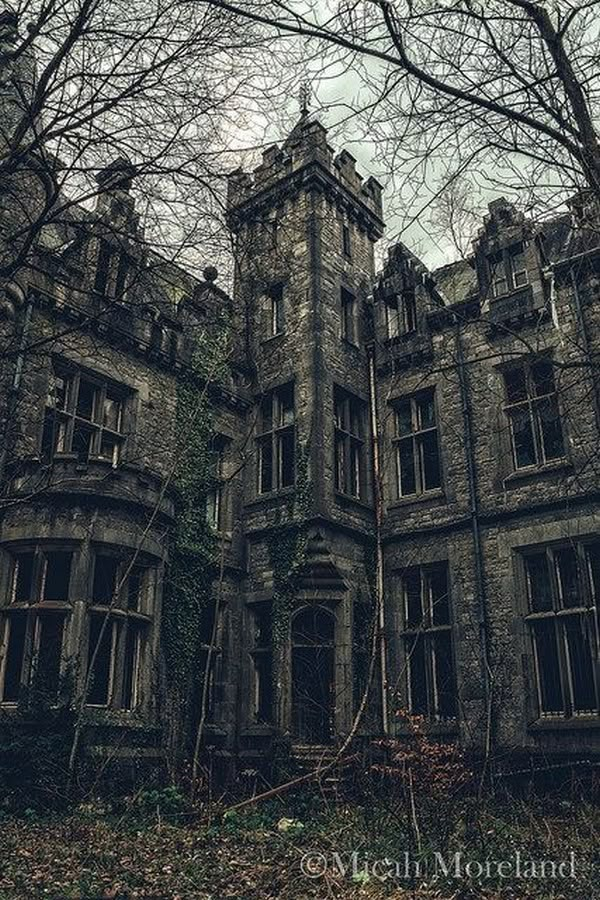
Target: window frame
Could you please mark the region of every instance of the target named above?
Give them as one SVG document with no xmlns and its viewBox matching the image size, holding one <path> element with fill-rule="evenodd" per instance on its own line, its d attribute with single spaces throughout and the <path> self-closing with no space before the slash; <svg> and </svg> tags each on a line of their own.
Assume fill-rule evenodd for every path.
<svg viewBox="0 0 600 900">
<path fill-rule="evenodd" d="M 357 347 L 359 345 L 358 326 L 358 311 L 357 298 L 356 294 L 343 285 L 340 289 L 340 336 L 342 340 Z"/>
<path fill-rule="evenodd" d="M 526 255 L 526 241 L 522 239 L 488 255 L 487 260 L 489 278 L 490 292 L 492 299 L 498 299 L 525 287 L 530 283 Z M 514 260 L 519 257 L 523 257 L 523 264 L 522 268 L 516 268 Z M 498 285 L 504 285 L 503 289 Z"/>
<path fill-rule="evenodd" d="M 536 721 L 552 720 L 573 722 L 600 717 L 600 673 L 598 663 L 598 649 L 600 645 L 600 568 L 598 565 L 597 584 L 592 573 L 590 549 L 595 548 L 595 553 L 600 553 L 600 537 L 569 540 L 531 546 L 518 550 L 520 579 L 522 584 L 523 616 L 527 639 L 528 655 L 532 662 L 535 696 Z M 569 624 L 573 622 L 578 624 L 589 645 L 589 660 L 595 704 L 593 709 L 578 709 L 573 666 L 569 646 Z M 545 710 L 544 688 L 548 676 L 541 658 L 537 634 L 543 635 L 542 629 L 548 625 L 552 634 L 557 670 L 551 675 L 559 689 L 562 709 Z M 536 557 L 543 558 L 545 567 L 545 581 L 549 590 L 550 605 L 544 609 L 536 609 L 532 592 L 531 572 L 527 561 Z M 574 553 L 578 604 L 565 603 L 558 555 L 566 551 Z"/>
<path fill-rule="evenodd" d="M 284 334 L 286 330 L 285 323 L 285 287 L 283 282 L 279 281 L 270 285 L 266 293 L 268 308 L 267 307 L 268 319 L 268 329 L 269 337 L 274 337 Z"/>
<path fill-rule="evenodd" d="M 265 600 L 252 605 L 249 610 L 251 621 L 253 639 L 250 655 L 252 670 L 252 690 L 251 697 L 252 719 L 254 724 L 268 726 L 273 725 L 274 711 L 274 697 L 272 680 L 273 676 L 273 654 L 272 625 L 273 605 L 271 600 Z M 264 684 L 263 679 L 268 679 L 268 685 L 266 689 L 268 713 L 264 716 L 259 715 L 265 699 L 263 695 Z M 264 618 L 268 623 L 267 635 L 259 634 L 259 616 Z"/>
<path fill-rule="evenodd" d="M 430 723 L 456 725 L 459 713 L 459 704 L 453 616 L 452 589 L 448 560 L 442 560 L 405 567 L 400 574 L 401 606 L 401 638 L 405 664 L 405 679 L 407 707 L 411 715 L 421 715 Z M 440 702 L 441 692 L 437 677 L 438 644 L 442 642 L 442 638 L 447 640 L 449 648 L 449 666 L 451 681 L 449 689 L 453 711 L 447 715 L 442 712 Z M 420 644 L 423 648 L 424 670 L 424 694 L 427 708 L 426 712 L 414 709 L 412 662 L 414 654 Z M 447 621 L 435 622 L 433 591 L 433 577 L 441 572 L 445 576 Z M 416 575 L 419 581 L 419 602 L 421 617 L 420 622 L 410 622 L 410 601 L 407 586 L 408 579 Z"/>
<path fill-rule="evenodd" d="M 257 421 L 258 432 L 256 438 L 257 460 L 257 478 L 256 487 L 258 496 L 263 496 L 291 488 L 296 484 L 296 462 L 295 439 L 296 432 L 295 383 L 291 381 L 265 392 L 262 396 Z M 264 488 L 265 454 L 267 449 L 270 460 L 270 485 Z M 269 428 L 264 423 L 264 410 L 269 407 Z M 292 478 L 287 482 L 284 476 L 289 467 Z M 286 410 L 291 412 L 290 420 L 286 421 Z M 285 393 L 289 394 L 288 403 L 285 399 Z M 287 458 L 286 453 L 291 453 L 291 460 Z M 285 450 L 291 446 L 291 450 Z"/>
<path fill-rule="evenodd" d="M 54 360 L 51 372 L 40 443 L 40 455 L 50 461 L 57 456 L 75 454 L 82 463 L 91 460 L 102 460 L 110 463 L 113 468 L 117 467 L 123 455 L 126 438 L 124 426 L 131 392 L 128 388 L 102 376 L 61 360 Z M 91 387 L 93 392 L 92 410 L 88 419 L 78 409 L 80 401 L 82 383 Z M 78 427 L 89 434 L 87 453 L 76 449 L 75 434 Z M 118 405 L 116 429 L 105 424 L 109 401 Z M 55 388 L 59 380 L 64 380 L 63 406 L 58 405 Z M 103 455 L 102 448 L 106 438 L 112 446 L 112 453 Z"/>
<path fill-rule="evenodd" d="M 9 579 L 7 602 L 0 609 L 2 621 L 0 641 L 2 657 L 0 661 L 0 706 L 18 706 L 21 693 L 34 683 L 35 673 L 41 654 L 41 641 L 44 621 L 61 622 L 60 655 L 57 664 L 55 702 L 58 703 L 60 695 L 60 681 L 65 672 L 66 660 L 67 629 L 72 606 L 73 578 L 74 565 L 77 548 L 72 542 L 63 543 L 49 542 L 45 543 L 23 544 L 9 548 L 11 570 Z M 5 699 L 5 679 L 13 625 L 19 615 L 25 617 L 23 644 L 19 651 L 20 660 L 16 699 Z M 70 556 L 66 596 L 61 599 L 45 599 L 49 560 L 53 554 L 63 554 Z M 16 595 L 21 557 L 32 556 L 28 595 L 20 599 Z"/>
<path fill-rule="evenodd" d="M 106 702 L 89 703 L 89 685 L 86 707 L 100 709 L 116 709 L 126 713 L 134 713 L 143 703 L 141 686 L 142 676 L 146 668 L 147 650 L 154 624 L 157 570 L 156 562 L 139 556 L 132 565 L 131 557 L 121 551 L 105 545 L 96 545 L 93 550 L 90 573 L 84 665 L 87 680 L 94 649 L 90 645 L 92 621 L 99 621 L 101 630 L 106 619 L 104 630 L 109 629 L 111 634 L 106 697 Z M 93 595 L 98 559 L 103 557 L 116 562 L 115 587 L 122 583 L 117 594 L 105 603 L 97 600 Z M 130 606 L 130 578 L 138 578 L 141 571 L 142 577 L 135 609 Z M 132 679 L 130 688 L 126 688 L 128 649 L 132 650 Z M 130 705 L 123 706 L 127 689 L 131 695 Z M 128 643 L 132 632 L 134 636 L 132 649 Z M 123 580 L 128 569 L 127 579 Z"/>
<path fill-rule="evenodd" d="M 400 501 L 409 498 L 424 496 L 442 490 L 443 486 L 440 429 L 435 386 L 403 397 L 395 398 L 391 403 L 394 415 L 394 436 L 392 440 L 394 448 L 396 500 Z M 426 466 L 424 445 L 428 436 L 433 434 L 435 437 L 438 483 L 429 487 L 426 484 Z M 412 492 L 403 490 L 402 454 L 402 446 L 411 444 L 412 470 L 415 488 Z M 410 411 L 411 431 L 403 434 L 399 424 L 400 408 L 405 404 L 409 404 Z M 433 425 L 422 425 L 419 405 L 428 400 L 431 404 L 434 420 Z"/>
<path fill-rule="evenodd" d="M 210 467 L 210 477 L 211 481 L 206 493 L 206 513 L 207 523 L 218 535 L 224 532 L 225 518 L 227 514 L 227 481 L 225 473 L 227 458 L 231 443 L 231 438 L 221 434 L 214 434 L 211 443 L 211 453 L 213 457 Z"/>
<path fill-rule="evenodd" d="M 387 340 L 393 340 L 402 336 L 414 333 L 417 329 L 417 318 L 416 297 L 414 289 L 406 289 L 399 294 L 394 294 L 392 300 L 384 299 L 384 308 Z"/>
<path fill-rule="evenodd" d="M 503 410 L 508 423 L 513 471 L 517 472 L 538 469 L 567 459 L 565 436 L 558 389 L 554 376 L 553 364 L 551 356 L 541 356 L 502 367 L 504 395 Z M 531 438 L 534 459 L 532 463 L 519 464 L 515 423 L 515 416 L 521 411 L 525 411 Z M 548 439 L 544 427 L 543 407 L 552 404 L 555 409 L 554 427 L 560 434 L 562 453 L 549 457 L 547 446 Z M 536 381 L 533 373 L 535 368 L 547 364 L 552 375 L 552 389 L 544 393 L 537 393 Z M 511 400 L 510 394 L 509 379 L 519 372 L 523 374 L 523 382 L 526 394 L 521 399 Z"/>
<path fill-rule="evenodd" d="M 367 492 L 366 463 L 366 443 L 367 437 L 366 404 L 361 398 L 338 385 L 334 385 L 333 395 L 334 417 L 334 487 L 337 493 L 364 502 Z M 358 429 L 354 428 L 354 423 L 358 423 Z M 338 415 L 341 407 L 342 413 Z"/>
</svg>

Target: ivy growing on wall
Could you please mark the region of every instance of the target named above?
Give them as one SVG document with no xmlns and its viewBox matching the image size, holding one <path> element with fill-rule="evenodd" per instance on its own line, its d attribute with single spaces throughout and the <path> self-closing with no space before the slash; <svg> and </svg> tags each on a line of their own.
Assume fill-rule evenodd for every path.
<svg viewBox="0 0 600 900">
<path fill-rule="evenodd" d="M 185 719 L 187 700 L 198 692 L 193 680 L 201 670 L 200 660 L 208 609 L 214 601 L 212 589 L 218 570 L 219 549 L 217 536 L 207 520 L 206 509 L 206 496 L 212 480 L 214 421 L 214 407 L 213 392 L 226 375 L 228 368 L 228 324 L 224 315 L 214 333 L 201 335 L 190 366 L 180 375 L 177 393 L 177 436 L 179 441 L 177 466 L 174 481 L 176 492 L 176 520 L 170 548 L 170 558 L 165 587 L 162 620 L 162 642 L 168 686 L 172 701 L 172 714 Z M 170 723 L 175 731 L 186 728 L 186 722 Z"/>
<path fill-rule="evenodd" d="M 270 533 L 268 545 L 269 559 L 273 575 L 272 637 L 274 654 L 280 661 L 282 650 L 288 638 L 290 617 L 297 590 L 297 577 L 306 561 L 306 551 L 308 539 L 307 522 L 311 507 L 311 485 L 309 471 L 309 443 L 302 444 L 299 440 L 296 445 L 296 479 L 295 490 L 286 511 L 285 520 Z M 273 676 L 277 677 L 277 666 L 274 666 Z"/>
</svg>

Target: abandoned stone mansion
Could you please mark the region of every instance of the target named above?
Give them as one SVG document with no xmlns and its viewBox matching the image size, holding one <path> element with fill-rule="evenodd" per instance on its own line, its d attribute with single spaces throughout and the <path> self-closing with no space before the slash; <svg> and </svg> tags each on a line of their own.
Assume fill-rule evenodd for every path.
<svg viewBox="0 0 600 900">
<path fill-rule="evenodd" d="M 37 672 L 43 671 L 45 689 L 59 695 L 62 672 L 72 671 L 75 695 L 84 697 L 97 752 L 110 743 L 134 753 L 160 732 L 165 715 L 162 604 L 169 587 L 171 543 L 178 516 L 176 469 L 181 446 L 179 385 L 210 329 L 229 328 L 226 372 L 206 383 L 212 424 L 210 476 L 196 510 L 214 534 L 221 553 L 197 677 L 209 652 L 204 742 L 225 757 L 267 756 L 275 738 L 304 746 L 339 742 L 345 735 L 403 735 L 408 713 L 421 717 L 427 732 L 477 751 L 491 748 L 549 756 L 590 755 L 600 750 L 600 488 L 598 362 L 600 351 L 600 210 L 581 194 L 566 212 L 542 224 L 531 222 L 501 197 L 491 203 L 469 257 L 431 272 L 403 244 L 394 246 L 377 272 L 374 248 L 384 229 L 381 187 L 372 177 L 363 181 L 349 152 L 333 155 L 324 127 L 305 113 L 283 143 L 267 150 L 254 173 L 236 172 L 229 182 L 229 223 L 235 238 L 235 281 L 230 297 L 209 267 L 199 282 L 143 245 L 135 202 L 135 170 L 121 159 L 102 171 L 96 211 L 42 227 L 27 263 L 0 288 L 0 418 L 2 429 L 0 528 L 0 718 L 12 715 Z"/>
</svg>

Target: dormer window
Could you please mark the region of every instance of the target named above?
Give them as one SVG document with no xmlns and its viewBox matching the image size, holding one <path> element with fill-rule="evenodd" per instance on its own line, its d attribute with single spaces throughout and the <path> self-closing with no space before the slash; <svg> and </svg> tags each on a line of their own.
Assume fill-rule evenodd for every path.
<svg viewBox="0 0 600 900">
<path fill-rule="evenodd" d="M 388 339 L 395 338 L 403 334 L 407 334 L 416 330 L 417 325 L 416 302 L 414 290 L 404 290 L 401 296 L 395 295 L 385 303 L 385 310 L 387 334 Z"/>
<path fill-rule="evenodd" d="M 529 280 L 523 243 L 519 242 L 507 249 L 499 251 L 489 257 L 490 277 L 490 283 L 491 293 L 494 298 L 500 297 L 527 284 Z"/>
</svg>

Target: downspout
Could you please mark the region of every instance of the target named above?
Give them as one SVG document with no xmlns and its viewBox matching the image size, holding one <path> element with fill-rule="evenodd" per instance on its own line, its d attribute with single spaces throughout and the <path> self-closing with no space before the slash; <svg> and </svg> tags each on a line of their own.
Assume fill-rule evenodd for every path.
<svg viewBox="0 0 600 900">
<path fill-rule="evenodd" d="M 486 708 L 486 758 L 490 756 L 492 724 L 491 692 L 489 638 L 489 629 L 486 603 L 484 561 L 479 513 L 479 504 L 476 471 L 473 448 L 472 419 L 465 368 L 463 348 L 460 333 L 460 324 L 457 319 L 455 328 L 458 367 L 467 469 L 467 478 L 469 495 L 471 527 L 475 562 L 475 583 L 477 598 L 477 611 L 479 638 L 482 660 L 484 693 Z"/>
<path fill-rule="evenodd" d="M 15 367 L 7 405 L 6 416 L 6 431 L 5 438 L 0 456 L 0 486 L 2 486 L 8 453 L 8 430 L 15 414 L 17 398 L 22 378 L 26 344 L 28 336 L 31 321 L 33 306 L 33 301 L 30 297 L 26 303 L 20 337 L 19 338 Z"/>
<path fill-rule="evenodd" d="M 380 462 L 380 450 L 376 401 L 374 345 L 371 341 L 367 347 L 369 374 L 369 389 L 372 447 L 375 512 L 376 546 L 376 579 L 375 583 L 379 654 L 382 725 L 382 731 L 385 736 L 389 733 L 387 686 L 388 688 L 385 624 L 382 531 L 383 519 L 383 492 Z"/>
</svg>

